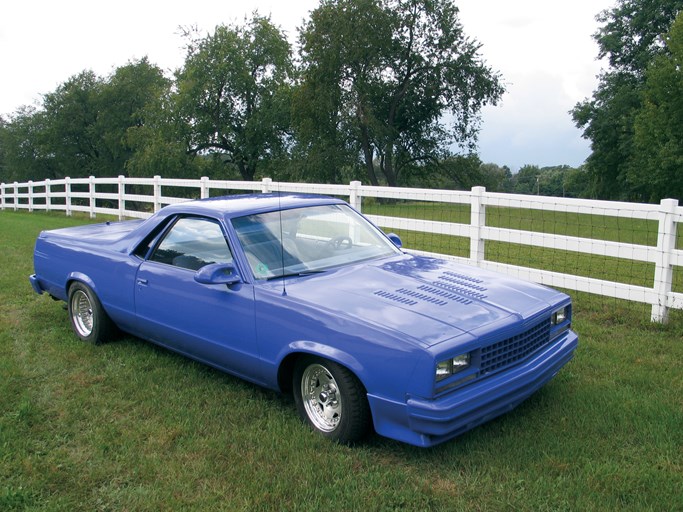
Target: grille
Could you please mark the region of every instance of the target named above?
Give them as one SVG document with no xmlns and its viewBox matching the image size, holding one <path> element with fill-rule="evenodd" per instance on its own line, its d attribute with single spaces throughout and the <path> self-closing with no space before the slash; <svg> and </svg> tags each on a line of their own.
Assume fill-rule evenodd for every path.
<svg viewBox="0 0 683 512">
<path fill-rule="evenodd" d="M 518 362 L 549 342 L 550 338 L 550 321 L 545 321 L 533 327 L 525 332 L 502 341 L 488 346 L 481 349 L 481 364 L 480 369 L 481 375 L 485 375 Z"/>
</svg>

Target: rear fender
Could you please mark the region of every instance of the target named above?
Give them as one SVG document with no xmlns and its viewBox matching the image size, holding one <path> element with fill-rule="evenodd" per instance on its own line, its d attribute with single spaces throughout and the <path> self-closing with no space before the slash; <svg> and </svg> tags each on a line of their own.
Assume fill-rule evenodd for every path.
<svg viewBox="0 0 683 512">
<path fill-rule="evenodd" d="M 99 294 L 95 284 L 90 277 L 82 273 L 78 272 L 73 272 L 68 275 L 65 287 L 65 292 L 68 297 L 68 291 L 72 283 L 76 281 L 82 282 L 92 289 L 99 298 Z"/>
</svg>

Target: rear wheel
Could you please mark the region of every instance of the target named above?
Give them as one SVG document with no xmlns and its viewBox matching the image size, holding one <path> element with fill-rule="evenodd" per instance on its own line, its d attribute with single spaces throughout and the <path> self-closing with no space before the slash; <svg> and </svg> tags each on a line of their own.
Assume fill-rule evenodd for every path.
<svg viewBox="0 0 683 512">
<path fill-rule="evenodd" d="M 91 288 L 80 282 L 75 282 L 69 287 L 68 300 L 68 311 L 72 327 L 77 336 L 84 341 L 99 344 L 109 340 L 115 330 L 115 326 L 104 310 L 99 300 Z"/>
<path fill-rule="evenodd" d="M 359 440 L 366 435 L 370 427 L 370 412 L 365 391 L 359 380 L 347 368 L 328 360 L 307 356 L 299 360 L 295 367 L 293 379 L 294 396 L 298 412 L 302 419 L 323 436 L 338 442 L 348 444 Z"/>
</svg>

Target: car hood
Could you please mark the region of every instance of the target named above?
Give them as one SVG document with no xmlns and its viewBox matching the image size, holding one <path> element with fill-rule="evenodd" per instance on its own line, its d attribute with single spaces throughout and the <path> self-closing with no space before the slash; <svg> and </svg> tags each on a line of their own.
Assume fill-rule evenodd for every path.
<svg viewBox="0 0 683 512">
<path fill-rule="evenodd" d="M 333 270 L 325 273 L 298 278 L 287 282 L 287 292 L 290 298 L 308 303 L 311 307 L 352 318 L 357 321 L 391 331 L 420 345 L 429 347 L 465 333 L 479 336 L 491 329 L 494 324 L 499 327 L 531 318 L 561 300 L 562 294 L 543 286 L 519 280 L 471 266 L 438 259 L 409 255 L 387 261 L 367 263 Z"/>
</svg>

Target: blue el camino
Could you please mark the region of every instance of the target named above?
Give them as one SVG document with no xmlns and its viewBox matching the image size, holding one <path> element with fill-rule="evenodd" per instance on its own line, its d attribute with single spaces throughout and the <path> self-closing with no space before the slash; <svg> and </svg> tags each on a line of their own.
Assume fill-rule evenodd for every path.
<svg viewBox="0 0 683 512">
<path fill-rule="evenodd" d="M 372 429 L 381 435 L 422 447 L 439 444 L 514 408 L 552 378 L 572 358 L 578 337 L 571 329 L 571 302 L 567 294 L 465 265 L 409 254 L 395 235 L 386 235 L 342 200 L 322 196 L 263 194 L 204 199 L 167 206 L 147 220 L 88 225 L 42 232 L 36 242 L 31 285 L 35 291 L 66 302 L 73 330 L 81 339 L 99 344 L 122 330 L 262 386 L 293 394 L 300 417 L 315 431 L 332 440 L 352 444 Z"/>
</svg>

